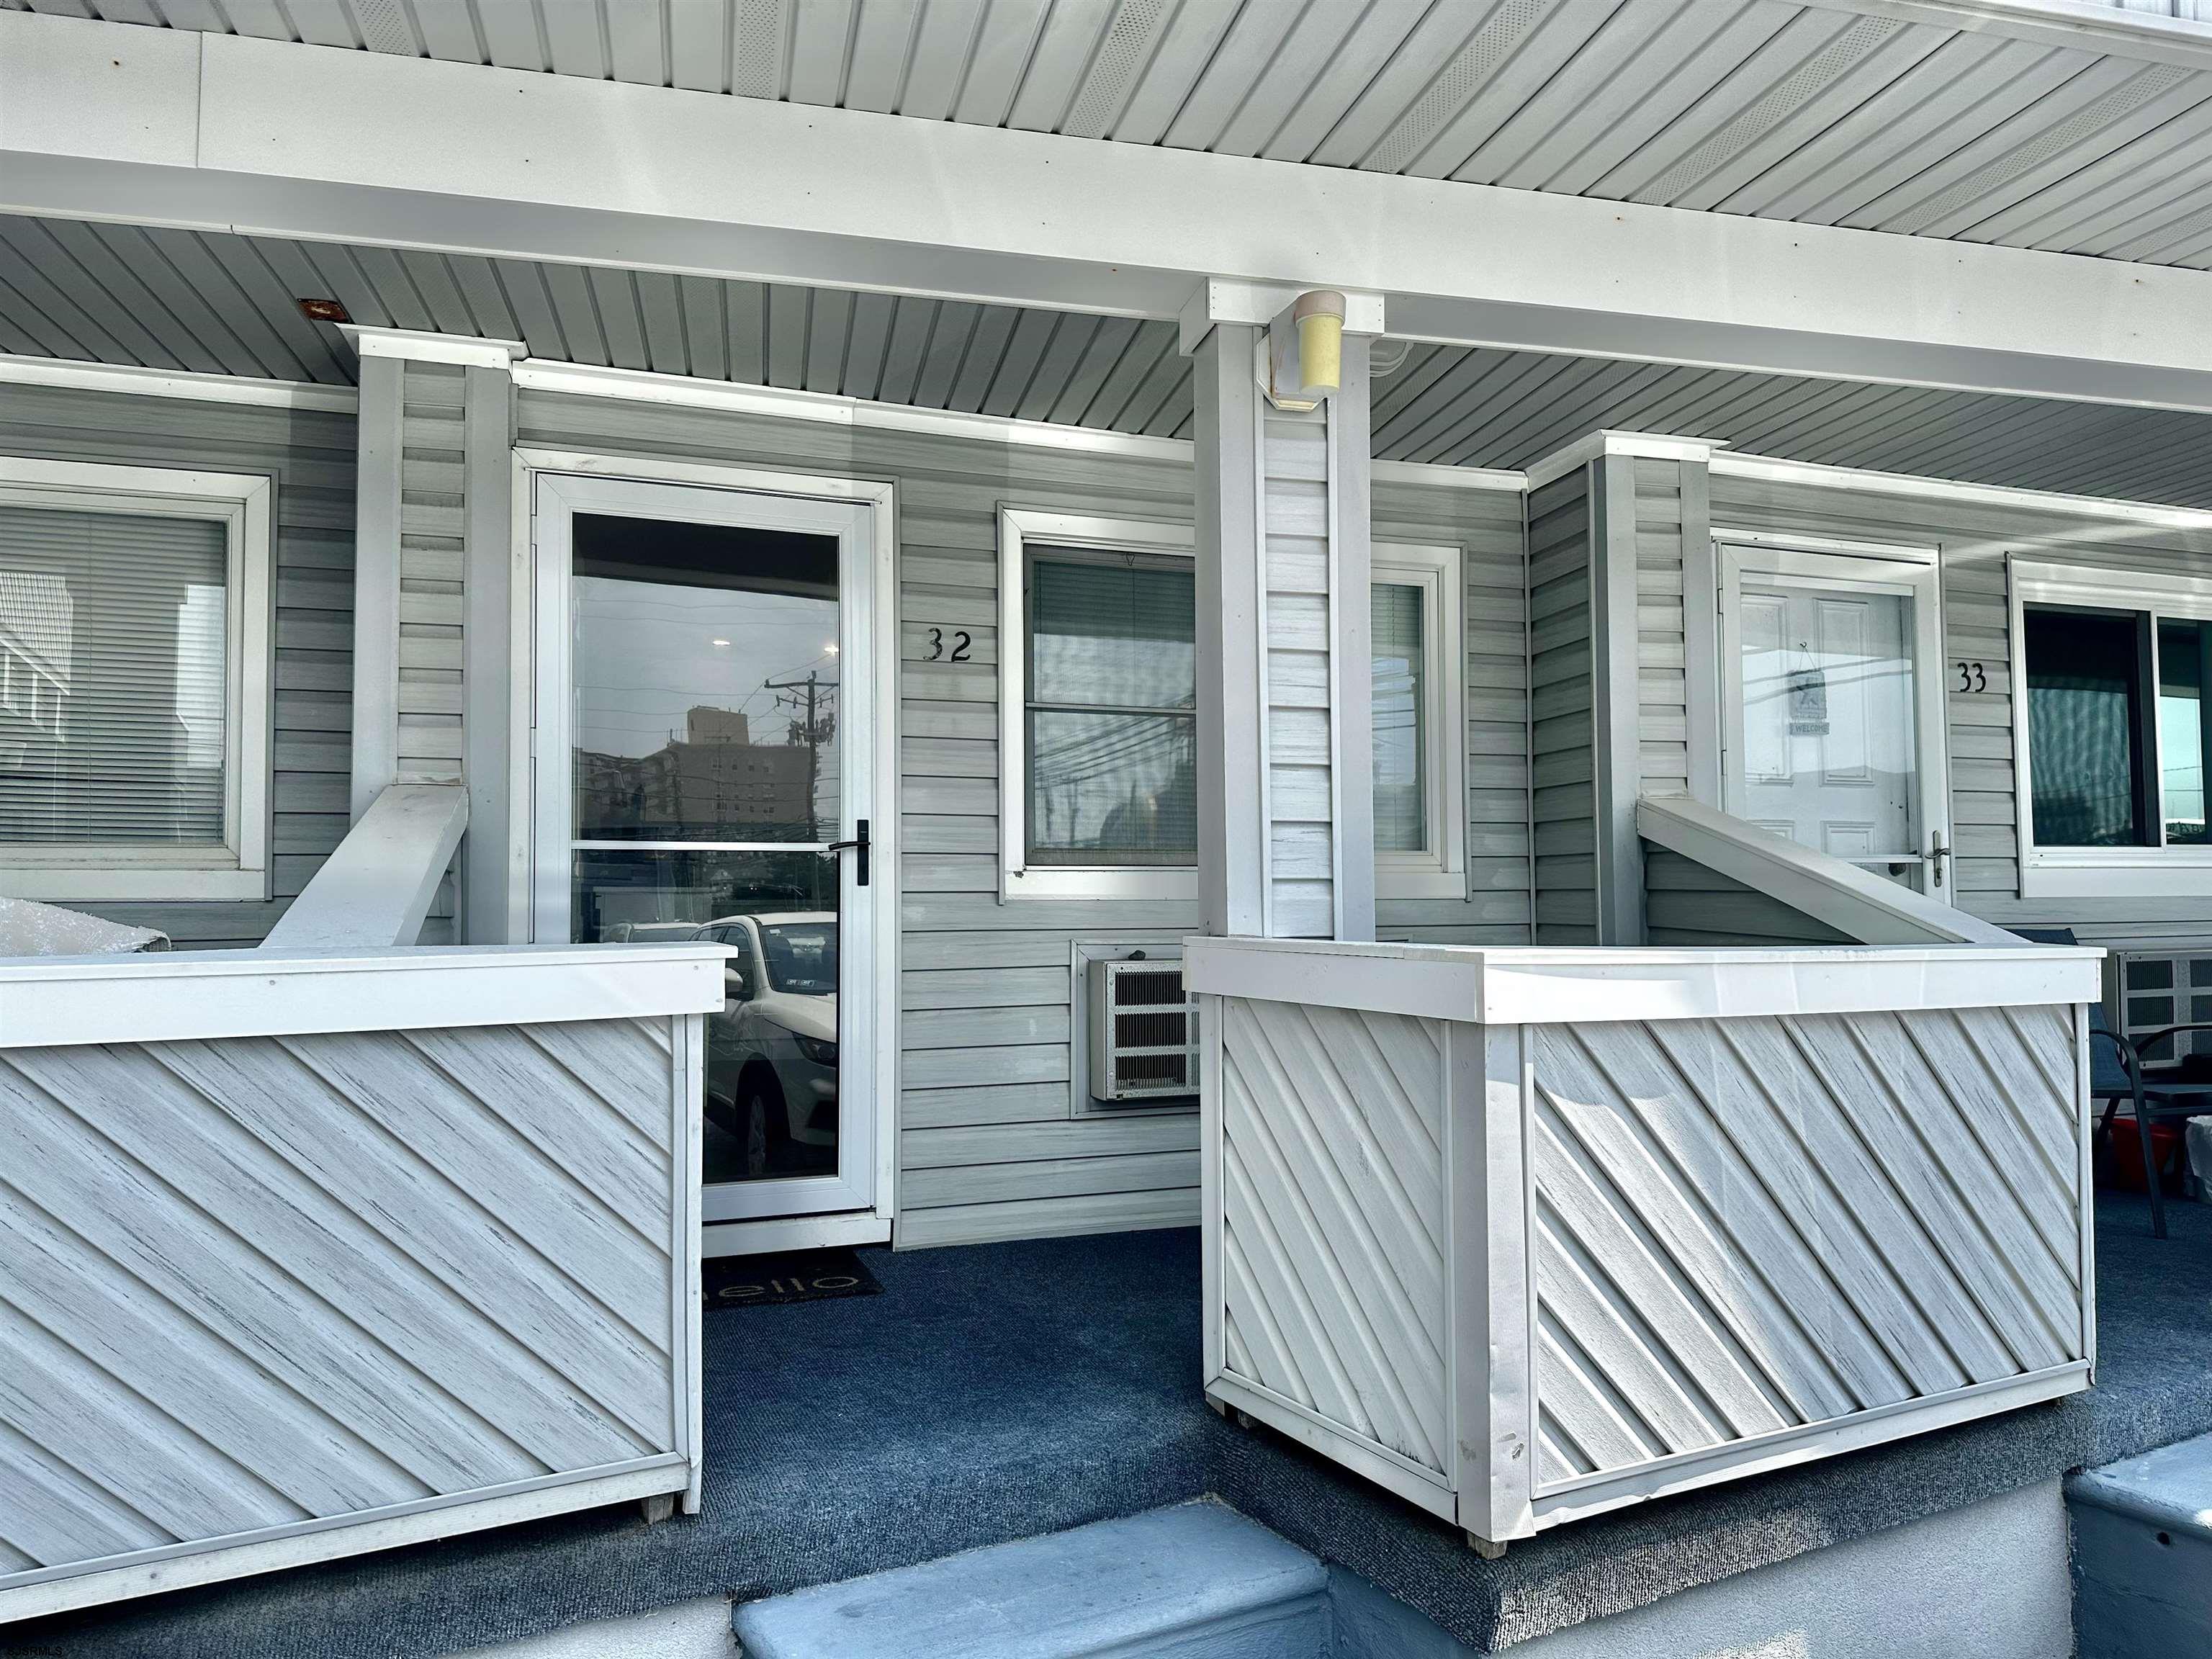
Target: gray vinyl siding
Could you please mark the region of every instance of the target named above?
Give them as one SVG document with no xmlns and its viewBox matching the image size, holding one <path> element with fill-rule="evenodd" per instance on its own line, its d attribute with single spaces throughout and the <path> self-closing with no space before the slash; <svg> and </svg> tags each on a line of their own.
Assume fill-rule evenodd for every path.
<svg viewBox="0 0 2212 1659">
<path fill-rule="evenodd" d="M 2212 940 L 2212 897 L 2179 894 L 2138 898 L 2021 898 L 2019 889 L 2021 805 L 2015 790 L 2007 556 L 2014 555 L 2112 571 L 2202 574 L 2212 550 L 2212 531 L 2163 526 L 2098 514 L 1886 495 L 1878 490 L 1779 483 L 1718 474 L 1711 480 L 1713 521 L 1728 527 L 1941 547 L 1946 659 L 1983 663 L 1990 690 L 1981 694 L 1951 692 L 1948 702 L 1949 777 L 1957 890 L 1965 909 L 2002 927 L 2072 927 L 2086 943 L 2197 945 Z"/>
<path fill-rule="evenodd" d="M 1335 905 L 1330 692 L 1332 627 L 1329 592 L 1328 428 L 1325 418 L 1268 412 L 1262 422 L 1263 538 L 1267 612 L 1268 910 L 1271 931 L 1285 936 L 1328 937 L 1335 931 Z"/>
<path fill-rule="evenodd" d="M 1685 603 L 1683 465 L 1679 461 L 1634 459 L 1632 504 L 1637 578 L 1637 645 L 1639 793 L 1679 796 L 1691 792 Z"/>
<path fill-rule="evenodd" d="M 1448 488 L 1379 479 L 1371 486 L 1372 540 L 1459 547 L 1463 568 L 1463 596 L 1468 893 L 1465 900 L 1377 898 L 1377 931 L 1380 938 L 1429 943 L 1524 944 L 1531 939 L 1532 915 L 1529 810 L 1528 589 L 1521 495 L 1516 491 Z"/>
<path fill-rule="evenodd" d="M 401 475 L 397 782 L 450 784 L 462 782 L 463 574 L 466 501 L 465 490 L 464 370 L 456 365 L 408 361 L 404 371 Z"/>
<path fill-rule="evenodd" d="M 1593 646 L 1590 575 L 1590 498 L 1587 470 L 1578 470 L 1531 493 L 1528 510 L 1528 617 L 1531 711 L 1531 812 L 1534 838 L 1534 942 L 1557 945 L 1595 944 L 1597 934 Z"/>
<path fill-rule="evenodd" d="M 999 505 L 1188 523 L 1193 509 L 1190 463 L 523 391 L 518 400 L 518 441 L 526 446 L 709 461 L 893 483 L 897 497 L 901 883 L 897 1242 L 914 1245 L 1194 1224 L 1199 1217 L 1195 1118 L 1190 1112 L 1077 1116 L 1071 1113 L 1070 1024 L 1085 1014 L 1070 994 L 1073 941 L 1169 944 L 1198 929 L 1195 901 L 1000 900 L 998 896 L 998 511 Z M 931 628 L 970 634 L 970 661 L 927 660 Z"/>
<path fill-rule="evenodd" d="M 1650 945 L 1713 948 L 1854 943 L 1845 934 L 1773 898 L 1682 855 L 1646 842 L 1643 849 L 1646 942 Z"/>
<path fill-rule="evenodd" d="M 271 884 L 266 902 L 107 903 L 73 901 L 72 907 L 167 933 L 180 949 L 257 945 L 347 830 L 349 766 L 355 422 L 349 415 L 36 386 L 0 385 L 0 453 L 18 457 L 258 474 L 274 479 L 275 642 Z M 441 918 L 425 927 L 424 942 L 443 942 L 448 925 Z"/>
</svg>

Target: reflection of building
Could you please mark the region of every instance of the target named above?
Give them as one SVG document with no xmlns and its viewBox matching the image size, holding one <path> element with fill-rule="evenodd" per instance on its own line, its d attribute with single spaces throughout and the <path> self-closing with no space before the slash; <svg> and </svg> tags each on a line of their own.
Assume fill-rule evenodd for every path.
<svg viewBox="0 0 2212 1659">
<path fill-rule="evenodd" d="M 0 570 L 0 738 L 59 740 L 64 734 L 64 704 L 69 691 L 73 603 L 64 580 L 56 574 Z"/>
<path fill-rule="evenodd" d="M 806 839 L 814 833 L 810 797 L 810 751 L 803 745 L 761 744 L 752 741 L 745 713 L 703 706 L 688 711 L 684 738 L 672 739 L 654 753 L 634 757 L 579 751 L 576 759 L 580 831 L 587 835 L 613 833 L 627 838 L 683 838 L 680 830 L 722 826 L 743 831 L 733 839 Z"/>
</svg>

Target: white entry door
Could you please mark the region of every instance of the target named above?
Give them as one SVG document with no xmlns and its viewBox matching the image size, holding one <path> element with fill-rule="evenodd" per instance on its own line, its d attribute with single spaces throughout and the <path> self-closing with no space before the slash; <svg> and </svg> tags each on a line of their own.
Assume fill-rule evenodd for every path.
<svg viewBox="0 0 2212 1659">
<path fill-rule="evenodd" d="M 607 945 L 696 938 L 731 945 L 724 1011 L 708 1018 L 702 1207 L 709 1248 L 765 1248 L 836 1235 L 755 1227 L 717 1238 L 714 1225 L 870 1211 L 879 1192 L 889 1062 L 884 976 L 896 881 L 880 830 L 887 733 L 879 717 L 875 616 L 882 574 L 872 502 L 547 471 L 532 477 L 537 671 L 532 743 L 535 826 L 532 910 L 535 939 Z"/>
<path fill-rule="evenodd" d="M 1721 544 L 1725 786 L 1729 811 L 1771 831 L 1948 901 L 1951 891 L 1936 566 L 1933 557 L 1863 555 L 1723 539 Z"/>
</svg>

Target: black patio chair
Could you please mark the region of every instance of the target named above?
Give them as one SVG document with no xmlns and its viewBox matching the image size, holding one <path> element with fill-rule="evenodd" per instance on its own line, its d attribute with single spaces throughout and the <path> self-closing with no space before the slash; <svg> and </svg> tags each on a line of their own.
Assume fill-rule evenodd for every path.
<svg viewBox="0 0 2212 1659">
<path fill-rule="evenodd" d="M 2160 1162 L 2154 1149 L 2154 1125 L 2212 1113 L 2212 1082 L 2172 1080 L 2146 1075 L 2144 1051 L 2183 1032 L 2212 1029 L 2212 1024 L 2184 1024 L 2153 1032 L 2135 1043 L 2111 1030 L 2100 1001 L 2089 1004 L 2090 1099 L 2106 1103 L 2095 1133 L 2102 1138 L 2109 1155 L 2114 1155 L 2113 1126 L 2122 1101 L 2129 1103 L 2139 1145 L 2152 1208 L 2154 1237 L 2167 1237 Z M 2037 943 L 2069 945 L 2079 943 L 2070 929 L 2015 929 L 2021 936 Z"/>
</svg>

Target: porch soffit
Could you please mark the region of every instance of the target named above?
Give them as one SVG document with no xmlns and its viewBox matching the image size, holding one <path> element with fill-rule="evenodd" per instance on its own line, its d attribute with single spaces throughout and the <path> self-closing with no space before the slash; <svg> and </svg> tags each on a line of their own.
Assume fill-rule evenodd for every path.
<svg viewBox="0 0 2212 1659">
<path fill-rule="evenodd" d="M 356 323 L 525 342 L 532 358 L 790 388 L 899 404 L 1176 438 L 1189 436 L 1193 387 L 1170 322 L 804 287 L 240 235 L 0 216 L 0 351 L 15 356 L 334 386 L 352 384 L 355 362 L 337 329 L 301 317 L 297 297 L 339 298 Z M 1376 382 L 1373 426 L 1377 458 L 1518 470 L 1587 433 L 1610 427 L 1722 441 L 1740 453 L 2021 488 L 2212 508 L 2212 415 L 1553 354 L 1415 344 Z"/>
<path fill-rule="evenodd" d="M 667 7 L 628 0 L 289 0 L 283 5 L 194 0 L 0 0 L 0 7 L 1004 128 L 1820 224 L 2212 269 L 2212 0 L 2158 0 L 2162 18 L 2128 0 L 1392 0 L 1290 8 L 1278 0 L 680 0 Z"/>
</svg>

